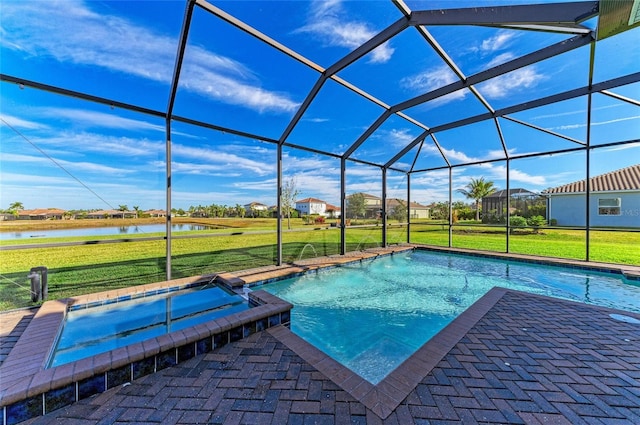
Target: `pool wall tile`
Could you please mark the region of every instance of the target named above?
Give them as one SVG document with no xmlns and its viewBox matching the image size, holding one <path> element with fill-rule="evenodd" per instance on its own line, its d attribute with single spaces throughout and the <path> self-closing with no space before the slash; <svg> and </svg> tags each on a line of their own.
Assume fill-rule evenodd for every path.
<svg viewBox="0 0 640 425">
<path fill-rule="evenodd" d="M 109 389 L 122 385 L 131 381 L 131 375 L 132 377 L 131 368 L 131 364 L 115 369 L 109 370 L 106 375 L 107 379 L 107 389 Z"/>
<path fill-rule="evenodd" d="M 147 358 L 132 363 L 132 374 L 134 380 L 147 375 L 151 374 L 155 372 L 155 368 L 156 358 L 155 356 Z"/>
<path fill-rule="evenodd" d="M 276 326 L 280 324 L 280 314 L 277 314 L 269 316 L 268 320 L 269 326 L 270 327 Z"/>
<path fill-rule="evenodd" d="M 5 421 L 7 425 L 13 425 L 44 414 L 43 396 L 42 394 L 37 396 L 31 397 L 13 404 L 6 406 L 6 416 Z"/>
<path fill-rule="evenodd" d="M 255 322 L 256 324 L 256 331 L 259 332 L 264 330 L 267 329 L 268 325 L 268 319 L 266 318 L 260 318 Z"/>
<path fill-rule="evenodd" d="M 229 332 L 220 332 L 222 333 L 215 334 L 214 337 L 214 348 L 218 348 L 223 346 L 229 343 Z"/>
<path fill-rule="evenodd" d="M 178 347 L 178 363 L 183 362 L 192 358 L 196 355 L 196 348 L 195 343 L 189 343 L 182 346 Z"/>
<path fill-rule="evenodd" d="M 229 340 L 230 342 L 234 342 L 238 341 L 243 338 L 243 326 L 241 325 L 231 329 L 229 332 Z"/>
<path fill-rule="evenodd" d="M 69 405 L 76 401 L 76 384 L 72 383 L 64 387 L 49 391 L 50 392 L 45 393 L 44 402 L 44 409 L 45 413 L 50 412 Z"/>
<path fill-rule="evenodd" d="M 174 366 L 177 364 L 177 360 L 176 347 L 171 349 L 167 350 L 160 353 L 156 356 L 156 370 L 160 370 L 164 369 L 168 367 Z"/>
<path fill-rule="evenodd" d="M 197 341 L 196 346 L 196 355 L 205 354 L 203 353 L 208 353 L 213 350 L 213 346 L 214 346 L 213 342 L 212 337 L 207 337 Z"/>
<path fill-rule="evenodd" d="M 244 338 L 248 338 L 248 337 L 256 332 L 256 322 L 254 321 L 247 324 L 243 325 L 244 330 L 243 332 Z"/>
<path fill-rule="evenodd" d="M 78 382 L 78 401 L 100 393 L 106 391 L 106 374 L 102 373 L 91 377 Z"/>
</svg>

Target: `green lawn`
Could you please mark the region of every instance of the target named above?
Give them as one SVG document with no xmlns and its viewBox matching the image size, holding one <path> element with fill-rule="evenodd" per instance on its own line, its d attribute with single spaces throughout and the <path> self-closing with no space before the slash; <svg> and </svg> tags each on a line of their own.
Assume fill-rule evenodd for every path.
<svg viewBox="0 0 640 425">
<path fill-rule="evenodd" d="M 49 268 L 49 300 L 165 280 L 165 240 L 142 241 L 132 238 L 127 242 L 104 244 L 86 244 L 73 246 L 23 249 L 3 251 L 0 260 L 0 311 L 33 305 L 30 300 L 28 274 L 31 267 L 43 265 Z M 274 264 L 277 256 L 276 233 L 253 233 L 254 228 L 244 228 L 232 234 L 195 238 L 173 238 L 171 266 L 173 278 L 226 271 L 231 271 Z M 585 259 L 585 231 L 543 229 L 539 234 L 522 232 L 510 235 L 510 252 L 576 259 Z M 340 250 L 340 232 L 338 228 L 303 226 L 297 223 L 292 232 L 283 232 L 283 261 L 289 262 L 302 258 L 338 254 Z M 624 264 L 640 265 L 640 232 L 591 231 L 591 260 Z M 504 252 L 506 248 L 504 228 L 456 226 L 453 235 L 453 246 L 476 249 Z M 348 227 L 346 233 L 347 250 L 351 251 L 380 246 L 382 241 L 382 227 L 374 225 L 366 227 Z M 448 230 L 445 224 L 411 224 L 411 242 L 442 246 L 448 246 Z M 407 226 L 389 226 L 387 243 L 405 242 L 407 238 Z M 258 231 L 269 230 L 267 225 Z"/>
<path fill-rule="evenodd" d="M 586 232 L 581 230 L 557 229 L 545 229 L 536 234 L 527 229 L 517 230 L 509 236 L 509 252 L 514 253 L 581 260 L 586 259 Z M 640 265 L 640 232 L 624 231 L 601 231 L 591 230 L 589 235 L 590 241 L 589 261 L 621 264 Z M 486 250 L 502 252 L 506 252 L 506 233 L 503 228 L 484 226 L 475 227 L 465 226 L 454 226 L 452 241 L 452 247 Z M 412 224 L 411 242 L 440 246 L 448 246 L 448 230 L 446 225 L 420 224 Z"/>
</svg>

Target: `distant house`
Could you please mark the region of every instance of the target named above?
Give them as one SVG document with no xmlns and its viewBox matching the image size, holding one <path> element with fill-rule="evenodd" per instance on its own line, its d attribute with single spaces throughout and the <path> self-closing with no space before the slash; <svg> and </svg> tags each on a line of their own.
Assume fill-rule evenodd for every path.
<svg viewBox="0 0 640 425">
<path fill-rule="evenodd" d="M 42 209 L 22 210 L 18 211 L 18 220 L 62 220 L 66 211 L 61 209 L 53 208 L 49 208 L 47 209 Z"/>
<path fill-rule="evenodd" d="M 590 226 L 615 227 L 640 227 L 640 164 L 635 165 L 593 177 L 589 179 L 590 185 L 589 210 Z M 585 204 L 586 184 L 586 179 L 585 179 L 546 190 L 542 193 L 548 197 L 547 220 L 556 219 L 558 225 L 569 226 L 586 226 Z"/>
<path fill-rule="evenodd" d="M 379 218 L 382 211 L 382 198 L 369 194 L 365 193 L 355 193 L 347 197 L 347 205 L 348 201 L 352 196 L 361 194 L 364 198 L 365 208 L 365 213 L 364 218 Z"/>
<path fill-rule="evenodd" d="M 327 218 L 339 218 L 341 215 L 341 208 L 327 203 L 325 209 Z"/>
<path fill-rule="evenodd" d="M 340 217 L 340 208 L 327 203 L 325 201 L 315 198 L 309 197 L 295 202 L 295 208 L 301 216 L 317 214 L 321 216 L 335 218 Z"/>
<path fill-rule="evenodd" d="M 264 211 L 268 211 L 269 209 L 270 208 L 266 205 L 258 202 L 252 202 L 248 204 L 243 205 L 246 212 L 246 215 L 252 217 L 256 216 L 258 212 Z"/>
<path fill-rule="evenodd" d="M 136 218 L 138 214 L 134 211 L 125 211 L 115 210 L 101 210 L 89 212 L 87 215 L 87 218 L 92 219 L 103 219 L 108 218 L 115 219 L 120 218 L 118 219 L 127 218 Z"/>
<path fill-rule="evenodd" d="M 295 209 L 302 215 L 309 215 L 316 214 L 324 216 L 326 212 L 326 202 L 322 200 L 315 198 L 310 197 L 295 202 Z"/>
<path fill-rule="evenodd" d="M 411 202 L 409 208 L 409 217 L 413 219 L 419 219 L 423 218 L 426 219 L 430 218 L 431 207 L 423 205 L 415 202 Z M 390 198 L 392 199 L 387 199 L 387 214 L 390 214 L 398 205 L 402 205 L 406 209 L 406 201 L 395 198 Z"/>
<path fill-rule="evenodd" d="M 0 221 L 11 221 L 16 220 L 16 216 L 12 213 L 0 213 Z"/>
<path fill-rule="evenodd" d="M 153 210 L 148 210 L 144 212 L 144 214 L 149 216 L 150 217 L 166 217 L 166 215 L 167 215 L 165 210 L 151 209 Z"/>
</svg>

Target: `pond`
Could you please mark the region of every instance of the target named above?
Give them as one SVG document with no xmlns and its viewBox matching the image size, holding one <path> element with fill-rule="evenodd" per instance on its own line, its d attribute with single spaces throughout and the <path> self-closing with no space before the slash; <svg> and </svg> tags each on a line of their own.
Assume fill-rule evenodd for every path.
<svg viewBox="0 0 640 425">
<path fill-rule="evenodd" d="M 165 224 L 147 224 L 143 225 L 117 226 L 86 228 L 62 229 L 31 230 L 25 231 L 16 231 L 0 232 L 0 240 L 15 240 L 80 236 L 109 236 L 140 235 L 164 232 L 166 228 Z M 172 225 L 172 232 L 191 231 L 200 231 L 214 229 L 218 227 L 198 224 L 183 223 Z"/>
</svg>

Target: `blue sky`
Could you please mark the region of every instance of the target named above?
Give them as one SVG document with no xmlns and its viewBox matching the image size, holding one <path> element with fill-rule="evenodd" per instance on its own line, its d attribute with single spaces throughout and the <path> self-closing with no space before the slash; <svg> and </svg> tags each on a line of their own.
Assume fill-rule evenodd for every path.
<svg viewBox="0 0 640 425">
<path fill-rule="evenodd" d="M 0 185 L 0 209 L 20 200 L 26 208 L 100 209 L 127 205 L 148 209 L 165 207 L 165 126 L 164 119 L 1 82 L 0 87 Z M 160 111 L 166 110 L 185 3 L 181 1 L 0 1 L 0 65 L 2 73 Z M 320 75 L 315 70 L 269 47 L 197 6 L 194 12 L 174 114 L 272 139 L 279 139 Z M 172 139 L 173 207 L 185 209 L 191 205 L 264 203 L 273 206 L 276 201 L 276 145 L 174 121 Z M 215 6 L 240 19 L 325 70 L 403 15 L 391 1 L 331 1 L 213 2 Z M 336 74 L 343 81 L 367 92 L 386 105 L 394 105 L 456 81 L 458 77 L 412 27 Z M 385 109 L 329 79 L 286 141 L 339 155 L 351 146 Z M 433 27 L 426 28 L 464 75 L 469 76 L 571 37 L 563 34 L 482 27 Z M 476 85 L 477 90 L 495 110 L 587 85 L 590 47 L 586 46 Z M 576 147 L 587 139 L 587 97 L 582 97 L 513 114 L 514 121 L 500 118 L 499 122 L 510 156 Z M 286 147 L 283 153 L 284 177 L 295 179 L 301 197 L 315 197 L 338 205 L 340 189 L 340 160 Z M 511 186 L 538 191 L 584 178 L 585 154 L 581 152 L 510 161 Z M 455 165 L 505 157 L 494 121 L 490 120 L 434 134 L 445 156 Z M 598 145 L 640 138 L 640 107 L 597 93 L 592 98 L 591 144 Z M 640 71 L 640 27 L 596 43 L 594 69 L 594 83 Z M 352 157 L 383 165 L 424 130 L 409 120 L 393 115 L 355 151 Z M 486 109 L 467 88 L 405 110 L 405 115 L 430 127 L 484 113 Z M 411 175 L 412 200 L 425 204 L 448 199 L 448 169 Z M 595 175 L 640 162 L 640 143 L 593 150 L 590 172 Z M 453 189 L 463 188 L 471 178 L 485 177 L 506 188 L 506 161 L 453 168 Z M 381 196 L 380 168 L 347 162 L 347 194 L 361 191 Z M 429 169 L 447 165 L 430 137 L 418 153 L 417 147 L 395 164 L 400 169 Z M 405 1 L 411 10 L 523 3 L 512 1 Z M 406 198 L 407 177 L 402 173 L 388 173 L 388 196 Z M 640 82 L 610 90 L 616 94 L 639 101 Z M 521 124 L 523 122 L 552 131 L 573 140 L 547 134 Z M 597 18 L 583 24 L 595 29 Z"/>
</svg>

